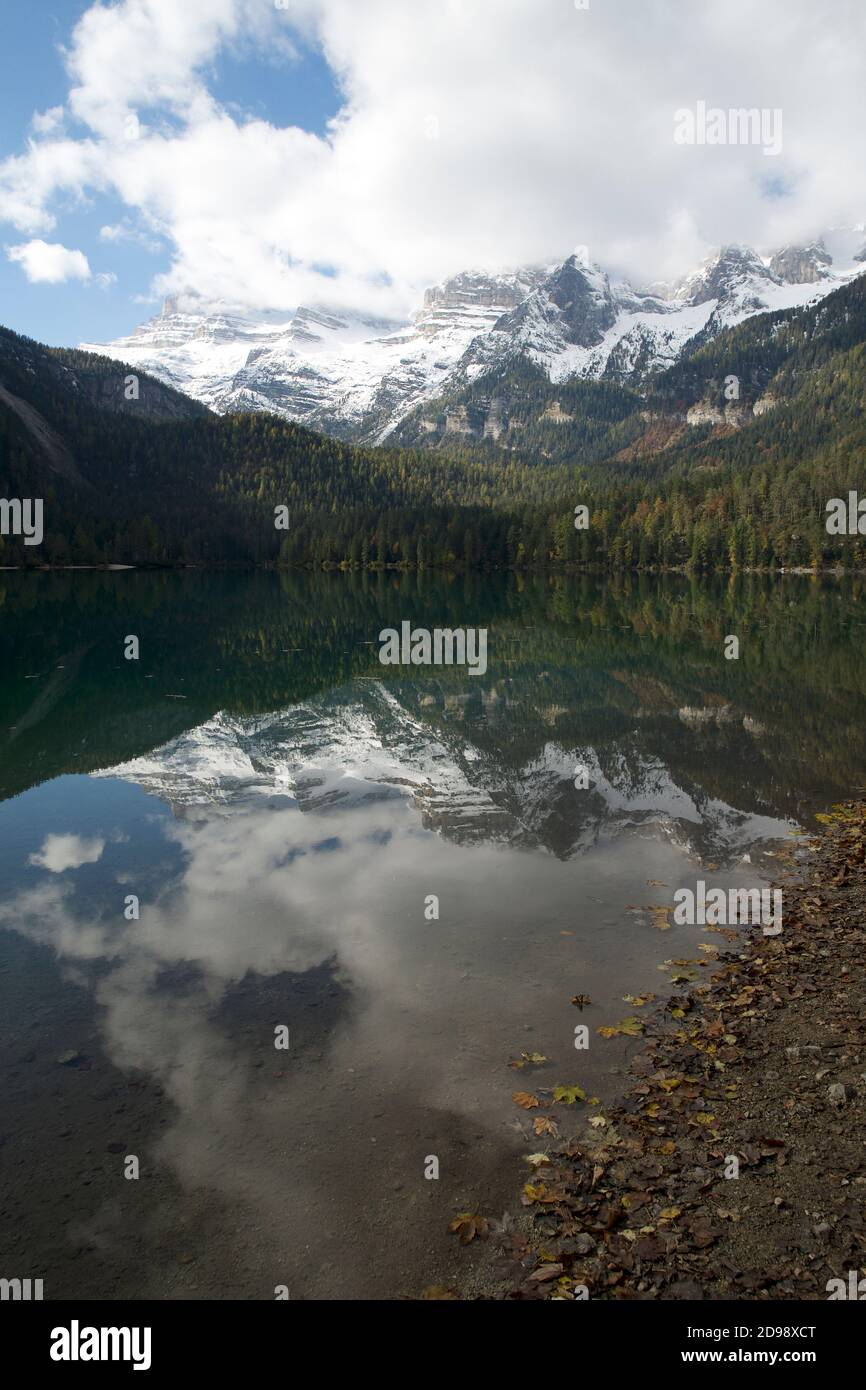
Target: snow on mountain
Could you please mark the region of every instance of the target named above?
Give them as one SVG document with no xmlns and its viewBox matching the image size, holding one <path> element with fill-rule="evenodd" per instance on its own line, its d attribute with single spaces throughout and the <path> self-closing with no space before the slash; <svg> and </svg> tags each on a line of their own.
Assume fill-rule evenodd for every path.
<svg viewBox="0 0 866 1390">
<path fill-rule="evenodd" d="M 647 377 L 677 360 L 688 343 L 697 344 L 753 314 L 809 304 L 866 268 L 866 227 L 835 230 L 805 246 L 788 246 L 765 258 L 746 246 L 728 245 L 679 282 L 636 290 L 624 281 L 613 281 L 601 267 L 575 255 L 555 268 L 524 268 L 509 274 L 463 273 L 426 292 L 421 309 L 409 322 L 395 323 L 360 314 L 302 306 L 291 314 L 238 314 L 204 304 L 191 306 L 167 299 L 162 312 L 122 340 L 81 346 L 141 368 L 221 412 L 267 410 L 338 437 L 383 443 L 415 406 L 456 393 L 479 378 L 524 359 L 539 365 L 554 383 L 574 378 L 605 378 L 640 387 Z"/>
<path fill-rule="evenodd" d="M 339 437 L 383 437 L 412 407 L 438 394 L 474 337 L 485 333 L 532 289 L 544 273 L 523 269 L 511 275 L 462 274 L 426 293 L 423 307 L 410 323 L 397 324 L 347 312 L 337 313 L 302 306 L 289 318 L 229 315 L 204 306 L 193 312 L 168 299 L 161 313 L 137 329 L 130 337 L 107 344 L 87 344 L 84 349 L 109 355 L 179 387 L 219 412 L 269 410 Z"/>
<path fill-rule="evenodd" d="M 476 339 L 451 378 L 464 384 L 524 356 L 543 368 L 553 383 L 574 378 L 607 378 L 639 386 L 648 375 L 675 362 L 688 342 L 702 341 L 756 313 L 801 306 L 831 291 L 864 267 L 851 264 L 833 271 L 829 255 L 818 244 L 806 249 L 789 248 L 768 263 L 747 247 L 728 245 L 680 283 L 637 292 L 624 282 L 612 283 L 606 273 L 596 266 L 585 266 L 572 256 L 485 337 Z"/>
</svg>

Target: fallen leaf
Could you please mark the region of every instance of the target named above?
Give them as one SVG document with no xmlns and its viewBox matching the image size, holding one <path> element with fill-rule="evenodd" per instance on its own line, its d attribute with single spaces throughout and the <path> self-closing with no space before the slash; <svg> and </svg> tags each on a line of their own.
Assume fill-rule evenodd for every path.
<svg viewBox="0 0 866 1390">
<path fill-rule="evenodd" d="M 645 1026 L 641 1020 L 633 1015 L 615 1025 L 601 1026 L 596 1031 L 601 1035 L 608 1038 L 623 1034 L 627 1036 L 640 1036 L 645 1030 Z"/>
<path fill-rule="evenodd" d="M 529 1109 L 538 1108 L 540 1103 L 537 1097 L 527 1092 L 517 1092 L 512 1094 L 512 1100 L 518 1105 L 525 1109 Z"/>
<path fill-rule="evenodd" d="M 563 1273 L 564 1266 L 560 1263 L 553 1263 L 551 1264 L 543 1265 L 532 1272 L 529 1276 L 529 1280 L 535 1282 L 546 1282 L 557 1277 Z"/>
<path fill-rule="evenodd" d="M 521 1069 L 526 1066 L 539 1066 L 547 1062 L 548 1058 L 544 1055 L 538 1052 L 529 1053 L 525 1051 L 520 1054 L 520 1058 L 509 1061 L 508 1066 L 513 1069 Z"/>
<path fill-rule="evenodd" d="M 584 1091 L 580 1086 L 574 1085 L 569 1086 L 559 1085 L 553 1089 L 553 1098 L 555 1102 L 571 1105 L 577 1100 L 586 1101 L 586 1095 Z"/>
<path fill-rule="evenodd" d="M 468 1244 L 477 1237 L 482 1238 L 487 1235 L 489 1226 L 487 1219 L 474 1213 L 460 1213 L 449 1225 L 449 1232 L 458 1234 L 461 1244 Z"/>
<path fill-rule="evenodd" d="M 552 1117 L 542 1115 L 537 1117 L 533 1121 L 533 1129 L 536 1136 L 540 1136 L 546 1134 L 552 1137 L 556 1137 L 558 1133 L 558 1126 Z"/>
</svg>

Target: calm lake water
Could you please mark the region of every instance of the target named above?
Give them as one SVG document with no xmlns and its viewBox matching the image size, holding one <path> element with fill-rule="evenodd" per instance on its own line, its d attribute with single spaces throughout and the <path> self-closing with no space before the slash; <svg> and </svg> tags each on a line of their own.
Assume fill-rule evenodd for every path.
<svg viewBox="0 0 866 1390">
<path fill-rule="evenodd" d="M 677 886 L 758 886 L 786 871 L 794 831 L 865 782 L 863 585 L 792 577 L 711 584 L 676 578 L 609 583 L 564 578 L 92 573 L 20 575 L 0 572 L 0 1145 L 0 1276 L 43 1278 L 46 1298 L 270 1298 L 281 1284 L 293 1299 L 396 1297 L 438 1283 L 489 1288 L 490 1243 L 461 1249 L 447 1224 L 461 1210 L 520 1220 L 526 1155 L 546 1146 L 530 1130 L 534 1114 L 555 1114 L 564 1135 L 581 1130 L 591 1109 L 551 1104 L 543 1089 L 577 1082 L 603 1103 L 614 1095 L 635 1040 L 599 1038 L 596 1028 L 636 1012 L 622 995 L 671 989 L 664 960 L 689 959 L 700 979 L 706 928 L 657 925 L 644 906 L 670 904 Z M 406 620 L 416 627 L 486 627 L 489 669 L 381 666 L 378 632 Z M 550 1059 L 531 1072 L 507 1067 L 524 1050 Z M 538 1112 L 522 1111 L 511 1095 L 542 1092 Z M 576 1025 L 589 1027 L 589 1050 L 574 1049 Z M 140 660 L 124 659 L 127 636 L 139 637 Z M 723 655 L 728 634 L 740 638 L 739 660 Z M 588 790 L 574 786 L 577 766 L 588 769 Z M 577 992 L 593 1000 L 580 1014 L 570 1001 Z M 289 1029 L 288 1050 L 274 1047 L 279 1027 Z"/>
</svg>

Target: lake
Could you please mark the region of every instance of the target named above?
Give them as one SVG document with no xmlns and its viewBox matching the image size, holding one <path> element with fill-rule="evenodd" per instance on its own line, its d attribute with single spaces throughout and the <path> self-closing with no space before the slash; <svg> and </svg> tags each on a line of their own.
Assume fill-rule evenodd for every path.
<svg viewBox="0 0 866 1390">
<path fill-rule="evenodd" d="M 594 1107 L 552 1103 L 551 1087 L 579 1084 L 603 1112 L 640 1038 L 596 1032 L 640 1011 L 634 996 L 666 996 L 677 968 L 700 980 L 722 939 L 660 913 L 681 886 L 761 887 L 791 871 L 815 814 L 862 788 L 866 764 L 863 582 L 792 576 L 711 581 L 637 576 L 620 581 L 508 575 L 124 573 L 0 573 L 0 1050 L 1 1275 L 44 1279 L 45 1298 L 293 1298 L 393 1298 L 439 1283 L 481 1292 L 493 1286 L 493 1241 L 461 1246 L 447 1226 L 462 1211 L 520 1224 L 527 1155 L 546 1147 L 532 1121 L 552 1114 L 562 1135 L 577 1133 Z M 380 630 L 484 628 L 487 667 L 382 665 Z M 541 1101 L 529 1111 L 511 1099 L 525 1091 Z"/>
</svg>

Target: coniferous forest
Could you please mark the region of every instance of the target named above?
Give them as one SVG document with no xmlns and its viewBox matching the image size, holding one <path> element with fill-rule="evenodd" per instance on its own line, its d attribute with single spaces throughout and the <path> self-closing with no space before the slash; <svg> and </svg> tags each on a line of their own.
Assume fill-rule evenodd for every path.
<svg viewBox="0 0 866 1390">
<path fill-rule="evenodd" d="M 387 566 L 425 569 L 580 568 L 596 571 L 683 569 L 696 572 L 864 565 L 864 537 L 827 532 L 827 503 L 861 486 L 866 448 L 866 288 L 860 278 L 813 307 L 757 316 L 723 333 L 651 381 L 642 394 L 608 381 L 553 384 L 526 363 L 503 379 L 470 388 L 468 404 L 483 413 L 495 392 L 511 402 L 507 427 L 497 440 L 451 442 L 434 430 L 424 445 L 409 419 L 392 448 L 338 442 L 266 413 L 219 416 L 152 378 L 137 375 L 131 400 L 129 368 L 107 359 L 70 350 L 48 349 L 5 330 L 0 333 L 0 497 L 44 499 L 44 539 L 31 547 L 11 533 L 0 538 L 2 564 L 264 565 L 361 568 Z"/>
</svg>

